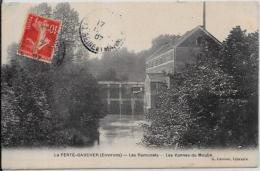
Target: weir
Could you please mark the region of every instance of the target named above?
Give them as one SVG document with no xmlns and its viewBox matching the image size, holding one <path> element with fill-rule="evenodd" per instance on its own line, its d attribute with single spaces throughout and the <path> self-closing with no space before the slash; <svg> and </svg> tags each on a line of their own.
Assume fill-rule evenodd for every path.
<svg viewBox="0 0 260 171">
<path fill-rule="evenodd" d="M 103 104 L 107 113 L 110 114 L 128 115 L 140 115 L 144 113 L 144 82 L 139 82 L 117 81 L 99 81 L 100 95 L 102 99 Z"/>
</svg>

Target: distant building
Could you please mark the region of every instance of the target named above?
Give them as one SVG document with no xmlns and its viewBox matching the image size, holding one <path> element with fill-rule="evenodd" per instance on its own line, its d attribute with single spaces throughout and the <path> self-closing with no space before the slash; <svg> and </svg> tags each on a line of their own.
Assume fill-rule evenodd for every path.
<svg viewBox="0 0 260 171">
<path fill-rule="evenodd" d="M 100 96 L 102 100 L 102 102 L 107 114 L 127 115 L 136 115 L 143 114 L 144 112 L 144 83 L 142 82 L 137 82 L 117 81 L 99 81 L 98 83 L 100 90 Z"/>
<path fill-rule="evenodd" d="M 146 74 L 146 78 L 144 84 L 146 85 L 145 88 L 145 97 L 144 101 L 145 109 L 150 109 L 150 108 L 155 106 L 156 98 L 157 93 L 158 95 L 158 91 L 161 86 L 169 86 L 170 82 L 169 77 L 165 75 L 167 74 L 161 73 L 148 73 L 150 74 Z"/>
<path fill-rule="evenodd" d="M 158 92 L 158 86 L 165 84 L 169 86 L 170 81 L 167 75 L 169 73 L 173 74 L 177 72 L 181 72 L 185 65 L 193 63 L 196 61 L 196 56 L 200 51 L 200 45 L 203 39 L 209 39 L 213 40 L 216 44 L 221 45 L 221 43 L 205 29 L 201 26 L 197 26 L 197 27 L 187 32 L 181 37 L 177 40 L 175 44 L 168 44 L 163 46 L 150 56 L 146 60 L 146 64 L 145 93 L 145 109 L 149 109 L 154 107 L 156 96 Z"/>
</svg>

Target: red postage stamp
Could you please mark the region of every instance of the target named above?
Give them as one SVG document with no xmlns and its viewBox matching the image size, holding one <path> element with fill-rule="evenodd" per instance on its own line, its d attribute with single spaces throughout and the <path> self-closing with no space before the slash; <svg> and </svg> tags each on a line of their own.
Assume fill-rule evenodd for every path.
<svg viewBox="0 0 260 171">
<path fill-rule="evenodd" d="M 52 58 L 55 45 L 55 44 L 61 24 L 61 22 L 57 20 L 55 20 L 32 14 L 29 14 L 26 21 L 23 35 L 20 44 L 18 51 L 18 54 L 24 56 L 49 63 L 51 63 Z"/>
</svg>

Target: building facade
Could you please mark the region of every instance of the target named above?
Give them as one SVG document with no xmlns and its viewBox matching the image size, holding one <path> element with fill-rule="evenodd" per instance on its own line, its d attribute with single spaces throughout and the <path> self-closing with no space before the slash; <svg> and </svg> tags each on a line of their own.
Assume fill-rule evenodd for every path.
<svg viewBox="0 0 260 171">
<path fill-rule="evenodd" d="M 137 82 L 115 81 L 99 81 L 98 83 L 100 90 L 100 94 L 104 108 L 105 108 L 107 114 L 127 115 L 136 115 L 143 114 L 144 112 L 144 83 L 142 82 Z"/>
<path fill-rule="evenodd" d="M 159 85 L 165 84 L 170 87 L 169 77 L 166 75 L 181 72 L 185 65 L 190 64 L 196 62 L 196 57 L 200 52 L 202 40 L 210 40 L 218 45 L 221 45 L 221 43 L 205 29 L 201 26 L 197 26 L 197 27 L 187 32 L 177 40 L 175 44 L 168 44 L 163 46 L 159 49 L 153 54 L 146 59 L 146 67 L 145 90 L 145 108 L 147 109 L 154 108 L 156 95 L 158 94 L 158 90 L 153 89 L 158 89 Z M 160 79 L 157 77 L 161 77 Z"/>
</svg>

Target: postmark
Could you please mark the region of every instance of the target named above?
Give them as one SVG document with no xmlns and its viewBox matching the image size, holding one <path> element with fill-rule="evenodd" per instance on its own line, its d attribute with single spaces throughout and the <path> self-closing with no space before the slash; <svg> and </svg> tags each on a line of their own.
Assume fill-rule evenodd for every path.
<svg viewBox="0 0 260 171">
<path fill-rule="evenodd" d="M 26 21 L 24 31 L 19 45 L 18 54 L 26 57 L 45 62 L 50 63 L 51 63 L 53 55 L 55 44 L 61 24 L 61 22 L 60 21 L 47 18 L 33 14 L 29 13 L 27 18 Z"/>
<path fill-rule="evenodd" d="M 122 16 L 111 11 L 107 9 L 100 9 L 102 10 L 97 10 L 86 16 L 81 21 L 79 30 L 80 38 L 84 46 L 90 51 L 95 54 L 100 53 L 107 51 L 112 51 L 122 47 L 123 44 L 125 40 L 125 36 L 124 32 Z"/>
</svg>

